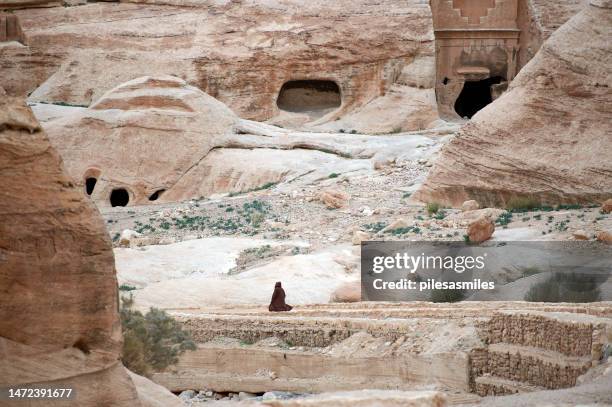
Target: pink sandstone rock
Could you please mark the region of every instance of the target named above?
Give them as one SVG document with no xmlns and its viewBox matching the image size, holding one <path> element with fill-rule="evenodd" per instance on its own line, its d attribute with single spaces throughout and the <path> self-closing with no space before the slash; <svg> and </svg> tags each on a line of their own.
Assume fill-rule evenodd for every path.
<svg viewBox="0 0 612 407">
<path fill-rule="evenodd" d="M 511 85 L 507 93 L 479 112 L 441 152 L 440 157 L 420 190 L 412 196 L 424 202 L 436 201 L 457 207 L 469 199 L 475 199 L 484 206 L 503 206 L 514 196 L 534 196 L 548 204 L 602 202 L 612 196 L 612 161 L 606 152 L 612 151 L 612 97 L 607 84 L 612 73 L 608 58 L 612 50 L 612 14 L 609 8 L 589 5 L 553 34 L 534 58 L 521 71 Z"/>
</svg>

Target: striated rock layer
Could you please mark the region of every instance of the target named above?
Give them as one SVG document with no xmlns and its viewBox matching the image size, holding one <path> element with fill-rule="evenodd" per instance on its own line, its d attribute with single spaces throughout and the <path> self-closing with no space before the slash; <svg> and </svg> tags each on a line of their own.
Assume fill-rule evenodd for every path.
<svg viewBox="0 0 612 407">
<path fill-rule="evenodd" d="M 0 88 L 0 204 L 0 365 L 0 387 L 38 385 L 75 389 L 71 404 L 82 406 L 139 406 L 140 402 L 133 383 L 119 359 L 121 347 L 121 330 L 118 314 L 117 285 L 112 248 L 102 220 L 94 206 L 64 171 L 61 159 L 50 143 L 31 112 L 20 99 L 7 97 Z M 45 400 L 45 406 L 65 405 L 66 401 Z"/>
<path fill-rule="evenodd" d="M 391 132 L 396 126 L 408 130 L 427 127 L 438 118 L 433 83 L 435 70 L 428 68 L 434 55 L 434 41 L 431 11 L 428 2 L 384 0 L 379 2 L 343 0 L 334 2 L 283 0 L 243 2 L 159 1 L 142 1 L 147 4 L 99 3 L 75 7 L 17 10 L 27 41 L 28 47 L 13 45 L 0 48 L 1 85 L 11 94 L 25 95 L 31 93 L 30 100 L 88 106 L 105 92 L 122 83 L 144 75 L 173 75 L 183 79 L 226 104 L 242 118 L 266 120 L 284 113 L 299 121 L 324 122 L 341 125 L 348 132 Z M 341 103 L 333 108 L 310 112 L 307 106 L 297 112 L 280 110 L 276 103 L 283 86 L 287 81 L 333 81 L 337 86 Z M 334 123 L 336 119 L 359 108 L 376 118 L 381 106 L 392 106 L 399 101 L 403 106 L 400 112 L 417 115 L 411 119 L 399 117 L 383 126 L 375 121 L 362 122 L 350 116 L 345 123 Z M 293 93 L 301 98 L 312 89 L 304 88 Z M 421 71 L 429 76 L 424 82 L 419 77 Z M 374 106 L 365 106 L 375 100 Z"/>
<path fill-rule="evenodd" d="M 612 33 L 612 6 L 610 2 L 592 0 L 590 5 L 554 33 L 528 65 L 517 76 L 507 93 L 478 113 L 442 151 L 439 159 L 423 186 L 414 197 L 422 201 L 437 201 L 448 205 L 459 206 L 468 199 L 474 199 L 486 206 L 506 204 L 513 197 L 530 197 L 547 204 L 600 202 L 612 196 L 612 161 L 609 153 L 612 149 L 612 95 L 610 89 L 612 44 L 609 40 Z"/>
</svg>

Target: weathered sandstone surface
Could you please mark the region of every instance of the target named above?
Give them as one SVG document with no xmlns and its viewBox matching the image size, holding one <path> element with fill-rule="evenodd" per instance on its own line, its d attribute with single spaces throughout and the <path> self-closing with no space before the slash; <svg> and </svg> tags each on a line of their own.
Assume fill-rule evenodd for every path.
<svg viewBox="0 0 612 407">
<path fill-rule="evenodd" d="M 434 43 L 431 9 L 426 2 L 415 0 L 400 3 L 390 0 L 373 3 L 368 1 L 304 2 L 300 0 L 277 0 L 269 2 L 186 2 L 98 3 L 75 7 L 17 10 L 28 46 L 7 46 L 0 49 L 0 68 L 4 71 L 0 83 L 12 94 L 29 95 L 32 101 L 56 102 L 88 106 L 105 92 L 125 82 L 144 75 L 172 75 L 180 77 L 226 104 L 242 118 L 265 120 L 278 116 L 281 111 L 277 104 L 283 85 L 292 81 L 307 81 L 293 88 L 289 103 L 296 109 L 283 110 L 281 122 L 321 124 L 328 122 L 337 129 L 362 132 L 389 132 L 396 128 L 407 130 L 429 127 L 438 117 L 433 87 L 436 72 L 433 65 Z M 359 119 L 350 114 L 357 109 L 363 110 L 375 118 L 388 109 L 393 109 L 383 122 Z M 330 109 L 321 105 L 317 95 L 335 96 L 338 102 Z M 333 87 L 321 89 L 321 81 Z"/>
<path fill-rule="evenodd" d="M 607 152 L 612 150 L 612 94 L 610 90 L 612 43 L 608 40 L 612 34 L 612 7 L 609 2 L 591 1 L 591 4 L 552 35 L 539 52 L 514 80 L 506 94 L 479 112 L 443 150 L 440 157 L 416 198 L 425 201 L 436 201 L 459 207 L 466 199 L 474 199 L 486 207 L 503 205 L 514 196 L 531 197 L 548 204 L 602 202 L 612 195 L 612 165 Z"/>
<path fill-rule="evenodd" d="M 414 147 L 432 144 L 430 138 L 414 134 L 409 137 L 297 132 L 270 125 L 240 119 L 222 103 L 178 78 L 170 76 L 146 76 L 127 82 L 108 92 L 89 108 L 61 107 L 38 103 L 32 108 L 42 121 L 52 143 L 62 156 L 68 171 L 100 207 L 135 205 L 155 202 L 172 202 L 230 192 L 235 193 L 270 187 L 286 181 L 294 183 L 286 188 L 326 178 L 333 173 L 372 172 L 372 160 L 412 159 L 424 153 Z M 442 128 L 429 131 L 446 131 Z"/>
<path fill-rule="evenodd" d="M 113 203 L 123 206 L 128 203 L 143 203 L 170 195 L 181 196 L 180 188 L 165 192 L 184 178 L 190 176 L 190 170 L 216 146 L 222 143 L 238 119 L 226 106 L 180 79 L 168 76 L 139 78 L 121 85 L 107 93 L 88 109 L 78 109 L 75 113 L 49 123 L 46 129 L 52 142 L 60 152 L 69 172 L 79 183 L 86 184 L 87 178 L 96 183 L 88 192 L 98 204 L 110 205 L 113 191 L 124 190 L 128 196 L 127 202 Z"/>
<path fill-rule="evenodd" d="M 138 402 L 135 390 L 119 359 L 121 336 L 117 310 L 117 285 L 110 241 L 98 212 L 64 172 L 60 157 L 52 147 L 29 109 L 19 99 L 4 97 L 0 100 L 0 155 L 1 159 L 0 180 L 3 190 L 0 209 L 0 285 L 3 291 L 0 302 L 0 346 L 3 361 L 0 379 L 1 386 L 53 382 L 75 387 L 78 405 L 131 405 Z"/>
</svg>

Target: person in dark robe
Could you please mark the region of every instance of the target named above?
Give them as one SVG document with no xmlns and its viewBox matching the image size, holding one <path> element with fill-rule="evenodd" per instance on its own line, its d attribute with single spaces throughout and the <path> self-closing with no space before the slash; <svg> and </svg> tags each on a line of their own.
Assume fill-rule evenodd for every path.
<svg viewBox="0 0 612 407">
<path fill-rule="evenodd" d="M 269 312 L 279 312 L 290 311 L 293 307 L 285 303 L 285 296 L 286 298 L 285 292 L 282 287 L 280 282 L 276 282 L 274 290 L 269 307 Z"/>
</svg>

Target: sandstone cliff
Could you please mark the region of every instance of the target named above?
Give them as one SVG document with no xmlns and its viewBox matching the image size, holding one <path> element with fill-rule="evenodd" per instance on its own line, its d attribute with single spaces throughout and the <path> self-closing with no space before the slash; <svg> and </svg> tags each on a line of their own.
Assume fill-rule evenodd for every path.
<svg viewBox="0 0 612 407">
<path fill-rule="evenodd" d="M 409 130 L 427 127 L 438 117 L 433 88 L 408 85 L 415 78 L 401 79 L 402 73 L 414 71 L 409 66 L 418 60 L 432 58 L 434 54 L 434 41 L 431 11 L 427 2 L 412 0 L 401 2 L 386 0 L 379 2 L 345 0 L 330 2 L 307 2 L 300 0 L 282 0 L 245 2 L 151 1 L 136 4 L 103 2 L 76 7 L 16 10 L 28 43 L 26 47 L 15 44 L 0 47 L 0 83 L 10 94 L 24 96 L 31 93 L 31 100 L 88 106 L 105 92 L 123 83 L 141 76 L 173 75 L 181 78 L 227 105 L 243 119 L 266 120 L 282 114 L 276 102 L 283 85 L 289 81 L 324 80 L 337 84 L 339 103 L 331 112 L 323 112 L 325 121 L 351 132 L 389 132 L 398 127 Z M 381 117 L 380 105 L 390 107 L 399 102 L 403 110 L 389 113 L 385 123 L 359 121 L 352 116 L 344 123 L 334 123 L 337 119 L 371 103 L 375 103 L 369 110 L 374 117 Z M 321 122 L 298 114 L 285 123 Z M 413 112 L 419 116 L 408 120 L 402 114 Z M 435 70 L 429 70 L 429 83 L 434 80 Z"/>
<path fill-rule="evenodd" d="M 0 308 L 0 387 L 50 384 L 54 387 L 73 388 L 75 392 L 71 404 L 82 406 L 140 406 L 135 387 L 119 359 L 121 344 L 121 331 L 118 315 L 118 302 L 114 260 L 109 238 L 99 213 L 65 173 L 61 159 L 53 148 L 31 112 L 20 99 L 7 97 L 0 91 L 0 183 L 2 190 L 0 197 Z M 65 401 L 45 400 L 45 406 L 65 405 Z"/>
<path fill-rule="evenodd" d="M 503 205 L 513 196 L 529 196 L 549 204 L 599 202 L 612 196 L 612 164 L 608 152 L 612 150 L 612 97 L 610 80 L 612 72 L 612 44 L 610 40 L 612 32 L 612 7 L 609 1 L 592 0 L 590 5 L 554 33 L 539 52 L 514 80 L 507 93 L 478 113 L 445 148 L 429 176 L 414 198 L 424 201 L 438 201 L 445 204 L 456 206 L 469 199 L 475 199 L 483 205 Z"/>
</svg>

